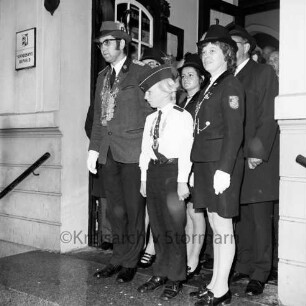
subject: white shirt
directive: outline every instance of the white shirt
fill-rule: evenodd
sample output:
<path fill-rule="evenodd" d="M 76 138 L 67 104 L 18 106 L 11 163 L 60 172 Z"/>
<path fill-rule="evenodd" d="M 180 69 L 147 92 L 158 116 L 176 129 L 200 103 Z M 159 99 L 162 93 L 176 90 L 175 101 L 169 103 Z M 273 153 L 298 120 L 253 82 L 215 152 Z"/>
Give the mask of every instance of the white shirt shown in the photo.
<path fill-rule="evenodd" d="M 112 69 L 115 69 L 116 75 L 117 77 L 119 73 L 122 68 L 123 64 L 124 66 L 124 62 L 125 62 L 127 57 L 126 56 L 118 62 L 115 66 L 111 65 Z"/>
<path fill-rule="evenodd" d="M 241 71 L 246 64 L 247 64 L 250 59 L 251 58 L 248 58 L 239 65 L 237 67 L 235 71 L 235 75 L 234 73 L 235 77 L 240 71 L 240 69 Z"/>
<path fill-rule="evenodd" d="M 159 127 L 158 152 L 162 154 L 169 159 L 172 158 L 178 158 L 178 175 L 177 182 L 188 182 L 188 178 L 192 164 L 190 160 L 190 155 L 193 142 L 193 119 L 190 113 L 180 108 L 180 110 L 173 108 L 178 107 L 170 103 L 160 109 L 162 113 L 161 119 Z M 139 165 L 141 169 L 141 180 L 146 181 L 148 165 L 151 159 L 158 159 L 152 150 L 154 129 L 158 114 L 158 110 L 150 115 L 146 118 L 142 142 L 142 152 L 141 150 Z"/>

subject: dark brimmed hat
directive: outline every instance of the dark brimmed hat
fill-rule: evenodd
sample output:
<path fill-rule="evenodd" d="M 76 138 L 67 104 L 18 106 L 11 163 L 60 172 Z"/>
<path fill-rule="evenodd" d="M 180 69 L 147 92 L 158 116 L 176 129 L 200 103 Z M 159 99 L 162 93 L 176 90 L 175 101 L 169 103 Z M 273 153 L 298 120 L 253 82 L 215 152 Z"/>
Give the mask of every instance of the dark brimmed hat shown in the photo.
<path fill-rule="evenodd" d="M 202 61 L 198 54 L 195 53 L 193 54 L 190 53 L 186 55 L 185 58 L 183 65 L 177 70 L 181 73 L 183 68 L 186 67 L 192 67 L 198 69 L 201 75 L 205 75 L 206 73 L 206 72 L 203 65 Z"/>
<path fill-rule="evenodd" d="M 176 71 L 171 65 L 165 64 L 157 67 L 155 67 L 148 71 L 142 76 L 142 80 L 139 84 L 139 87 L 145 92 L 158 82 L 168 78 L 170 78 L 174 80 L 176 76 Z"/>
<path fill-rule="evenodd" d="M 205 43 L 213 42 L 217 42 L 217 41 L 225 43 L 229 45 L 234 48 L 235 53 L 238 49 L 236 43 L 231 37 L 229 34 L 228 30 L 224 27 L 220 25 L 211 25 L 206 34 L 203 40 L 200 40 L 197 44 L 197 45 L 200 49 Z"/>
<path fill-rule="evenodd" d="M 101 23 L 100 31 L 97 36 L 94 40 L 96 42 L 100 42 L 100 39 L 104 37 L 105 36 L 110 35 L 114 37 L 115 38 L 124 39 L 127 43 L 131 42 L 131 37 L 126 31 L 124 24 L 119 22 L 111 21 L 105 21 Z"/>
<path fill-rule="evenodd" d="M 160 64 L 164 64 L 165 62 L 165 58 L 167 58 L 167 55 L 160 50 L 155 48 L 146 48 L 143 53 L 141 59 L 141 60 L 152 59 L 160 63 Z"/>
<path fill-rule="evenodd" d="M 256 45 L 256 41 L 254 37 L 249 34 L 244 28 L 238 25 L 232 23 L 226 26 L 229 31 L 229 34 L 232 36 L 238 36 L 243 38 L 247 40 L 250 45 L 250 52 L 251 52 L 255 49 Z"/>

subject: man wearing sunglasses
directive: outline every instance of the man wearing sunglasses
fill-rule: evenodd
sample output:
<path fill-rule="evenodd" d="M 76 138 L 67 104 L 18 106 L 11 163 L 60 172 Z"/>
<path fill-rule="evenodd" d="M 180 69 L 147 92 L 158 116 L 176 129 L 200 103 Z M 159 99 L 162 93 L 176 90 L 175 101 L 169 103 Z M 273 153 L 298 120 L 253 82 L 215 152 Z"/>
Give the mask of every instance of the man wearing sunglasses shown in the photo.
<path fill-rule="evenodd" d="M 94 277 L 101 278 L 110 277 L 119 272 L 116 279 L 117 283 L 124 283 L 132 280 L 136 272 L 136 267 L 144 242 L 144 213 L 145 201 L 140 192 L 140 170 L 138 165 L 143 131 L 146 116 L 153 111 L 144 99 L 144 95 L 138 85 L 144 72 L 151 68 L 137 61 L 133 61 L 127 57 L 127 48 L 132 39 L 125 30 L 122 23 L 110 21 L 104 21 L 99 32 L 96 41 L 103 57 L 108 64 L 99 74 L 96 86 L 94 110 L 94 118 L 91 136 L 87 163 L 89 171 L 93 174 L 97 173 L 96 163 L 101 164 L 107 201 L 107 212 L 111 225 L 113 237 L 113 253 L 109 263 L 105 268 L 96 272 Z"/>

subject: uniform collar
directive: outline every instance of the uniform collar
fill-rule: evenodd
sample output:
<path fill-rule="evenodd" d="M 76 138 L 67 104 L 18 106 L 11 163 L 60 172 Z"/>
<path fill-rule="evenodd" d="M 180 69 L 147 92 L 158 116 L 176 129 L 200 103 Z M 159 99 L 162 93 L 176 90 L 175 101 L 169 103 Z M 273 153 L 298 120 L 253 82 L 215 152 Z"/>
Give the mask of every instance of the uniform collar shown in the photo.
<path fill-rule="evenodd" d="M 167 104 L 161 108 L 158 108 L 157 111 L 161 110 L 162 112 L 162 114 L 166 114 L 173 108 L 174 104 L 173 103 L 169 103 Z"/>
<path fill-rule="evenodd" d="M 232 73 L 227 70 L 226 71 L 217 76 L 213 78 L 211 78 L 210 82 L 206 88 L 205 90 L 205 94 L 208 90 L 209 91 L 215 86 L 219 84 L 221 80 L 222 80 L 227 76 L 231 74 Z"/>
<path fill-rule="evenodd" d="M 223 72 L 213 77 L 211 77 L 210 82 L 211 86 L 219 77 L 219 76 L 223 74 Z"/>
<path fill-rule="evenodd" d="M 113 70 L 114 68 L 116 72 L 116 76 L 117 76 L 123 67 L 127 59 L 127 56 L 126 56 L 122 59 L 115 65 L 113 66 L 111 63 L 111 67 Z"/>
<path fill-rule="evenodd" d="M 122 72 L 124 73 L 128 72 L 130 66 L 132 62 L 132 60 L 128 57 L 126 57 L 126 61 L 124 63 L 122 67 Z"/>

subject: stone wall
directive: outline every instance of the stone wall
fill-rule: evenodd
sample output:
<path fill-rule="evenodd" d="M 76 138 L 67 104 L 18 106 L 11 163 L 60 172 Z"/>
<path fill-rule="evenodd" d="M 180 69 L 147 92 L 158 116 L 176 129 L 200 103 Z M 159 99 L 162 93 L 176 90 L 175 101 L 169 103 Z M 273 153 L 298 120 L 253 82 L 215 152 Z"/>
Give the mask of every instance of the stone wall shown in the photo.
<path fill-rule="evenodd" d="M 45 9 L 42 0 L 0 0 L 0 9 L 0 96 L 0 189 L 4 188 L 42 155 L 49 151 L 52 157 L 36 171 L 40 176 L 31 175 L 0 201 L 0 239 L 30 246 L 64 252 L 87 244 L 86 239 L 88 224 L 88 174 L 86 168 L 86 161 L 88 142 L 85 135 L 84 126 L 87 111 L 90 101 L 91 22 L 91 1 L 62 0 L 53 16 Z M 15 51 L 16 32 L 36 27 L 36 67 L 15 71 Z M 72 237 L 70 242 L 60 237 L 62 232 L 67 232 Z M 73 239 L 76 233 L 82 232 L 82 239 Z"/>

